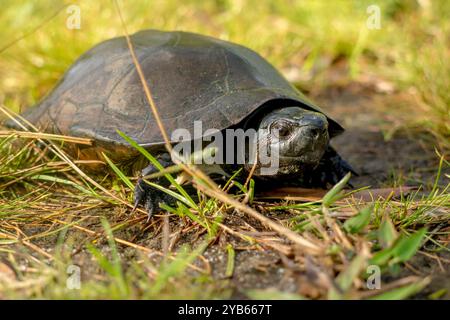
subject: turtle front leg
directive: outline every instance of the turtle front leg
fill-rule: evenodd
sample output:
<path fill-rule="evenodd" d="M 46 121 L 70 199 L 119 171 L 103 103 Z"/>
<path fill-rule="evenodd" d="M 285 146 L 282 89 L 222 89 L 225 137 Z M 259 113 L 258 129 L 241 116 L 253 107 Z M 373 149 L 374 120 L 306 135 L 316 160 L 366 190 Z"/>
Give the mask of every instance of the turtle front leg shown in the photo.
<path fill-rule="evenodd" d="M 141 173 L 141 177 L 139 178 L 134 190 L 134 206 L 133 211 L 142 203 L 148 214 L 148 221 L 153 214 L 159 207 L 160 203 L 171 203 L 174 199 L 166 193 L 162 191 L 151 186 L 144 181 L 143 177 L 160 171 L 156 167 L 151 164 L 144 168 Z M 164 153 L 157 157 L 157 159 L 161 165 L 165 168 L 173 165 L 170 155 L 168 153 Z M 155 178 L 154 182 L 159 185 L 166 187 L 168 187 L 169 183 L 165 177 Z"/>
<path fill-rule="evenodd" d="M 308 175 L 307 179 L 308 183 L 311 187 L 315 187 L 326 188 L 330 185 L 334 185 L 340 181 L 349 171 L 354 175 L 358 175 L 350 165 L 329 145 L 318 166 Z M 350 183 L 349 182 L 349 186 L 352 187 Z"/>

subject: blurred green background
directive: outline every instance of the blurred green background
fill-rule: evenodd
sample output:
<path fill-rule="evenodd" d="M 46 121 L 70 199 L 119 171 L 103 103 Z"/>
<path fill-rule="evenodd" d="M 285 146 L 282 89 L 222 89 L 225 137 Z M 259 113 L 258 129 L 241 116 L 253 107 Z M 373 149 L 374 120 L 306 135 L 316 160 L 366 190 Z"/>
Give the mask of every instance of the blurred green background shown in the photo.
<path fill-rule="evenodd" d="M 400 90 L 408 90 L 416 96 L 423 111 L 417 119 L 445 143 L 450 131 L 449 57 L 450 11 L 450 1 L 444 0 L 341 0 L 329 1 L 325 0 L 299 1 L 242 0 L 186 1 L 164 0 L 118 1 L 130 33 L 147 28 L 170 30 L 182 30 L 203 33 L 242 44 L 254 49 L 283 71 L 287 77 L 305 90 L 326 88 L 329 81 L 329 70 L 339 62 L 344 67 L 346 81 L 361 81 L 369 77 L 390 81 Z M 63 1 L 59 0 L 29 1 L 3 0 L 0 15 L 0 99 L 6 106 L 18 110 L 33 104 L 52 87 L 71 63 L 82 53 L 98 42 L 113 37 L 123 35 L 123 30 L 113 1 Z M 66 26 L 71 14 L 66 11 L 68 5 L 76 5 L 80 12 L 80 29 L 70 29 Z M 366 23 L 373 13 L 368 7 L 375 4 L 381 11 L 380 29 L 369 29 Z"/>

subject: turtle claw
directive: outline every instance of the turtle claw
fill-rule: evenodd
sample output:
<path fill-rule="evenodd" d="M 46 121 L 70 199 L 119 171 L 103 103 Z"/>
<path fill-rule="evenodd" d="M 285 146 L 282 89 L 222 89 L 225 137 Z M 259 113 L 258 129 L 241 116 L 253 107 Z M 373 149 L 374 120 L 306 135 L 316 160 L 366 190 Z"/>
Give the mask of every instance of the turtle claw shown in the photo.
<path fill-rule="evenodd" d="M 172 197 L 161 191 L 149 185 L 148 185 L 141 177 L 135 187 L 134 196 L 135 199 L 132 211 L 133 213 L 141 203 L 146 210 L 148 215 L 147 222 L 150 220 L 155 211 L 156 211 L 160 208 L 160 204 L 165 203 L 169 203 L 173 202 Z"/>
<path fill-rule="evenodd" d="M 352 167 L 330 146 L 327 150 L 320 163 L 318 167 L 313 171 L 318 174 L 312 174 L 310 182 L 312 186 L 320 187 L 325 188 L 330 185 L 332 186 L 336 184 L 349 172 L 356 176 L 359 176 Z M 350 182 L 348 184 L 349 187 L 353 188 Z"/>
<path fill-rule="evenodd" d="M 145 181 L 142 177 L 140 177 L 135 187 L 134 192 L 134 205 L 132 211 L 133 213 L 141 203 L 144 207 L 148 214 L 147 222 L 150 220 L 154 212 L 160 208 L 160 203 L 169 203 L 173 202 L 173 198 L 164 192 L 149 185 Z M 141 176 L 149 175 L 158 171 L 153 165 L 149 165 L 149 166 L 143 169 Z M 159 159 L 162 166 L 165 167 L 169 166 L 171 162 L 167 160 L 163 154 Z M 159 178 L 154 182 L 161 185 L 167 185 L 167 181 L 163 178 Z"/>

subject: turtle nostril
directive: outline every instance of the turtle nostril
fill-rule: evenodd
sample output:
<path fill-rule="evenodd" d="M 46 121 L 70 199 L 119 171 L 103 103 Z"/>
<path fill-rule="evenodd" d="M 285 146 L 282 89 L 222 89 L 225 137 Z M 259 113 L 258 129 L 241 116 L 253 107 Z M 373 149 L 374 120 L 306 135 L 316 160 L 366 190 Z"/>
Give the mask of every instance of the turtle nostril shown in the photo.
<path fill-rule="evenodd" d="M 317 128 L 310 128 L 309 133 L 310 131 L 310 136 L 315 139 L 317 139 L 321 133 L 322 131 L 321 129 Z"/>

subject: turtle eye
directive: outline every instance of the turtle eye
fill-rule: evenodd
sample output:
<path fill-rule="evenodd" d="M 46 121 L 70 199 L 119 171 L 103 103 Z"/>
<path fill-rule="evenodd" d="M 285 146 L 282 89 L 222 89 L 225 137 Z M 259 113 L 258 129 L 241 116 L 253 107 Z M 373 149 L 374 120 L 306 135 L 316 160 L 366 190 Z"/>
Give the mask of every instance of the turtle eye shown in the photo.
<path fill-rule="evenodd" d="M 289 122 L 282 120 L 277 120 L 279 121 L 275 121 L 270 127 L 270 130 L 273 135 L 276 135 L 275 131 L 276 132 L 278 133 L 278 137 L 283 138 L 288 137 L 291 132 L 291 126 Z"/>

